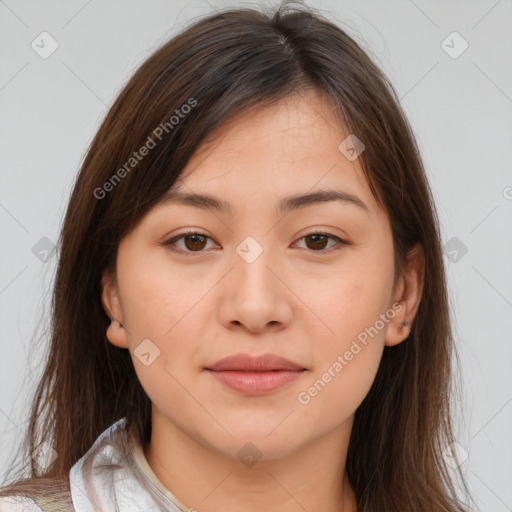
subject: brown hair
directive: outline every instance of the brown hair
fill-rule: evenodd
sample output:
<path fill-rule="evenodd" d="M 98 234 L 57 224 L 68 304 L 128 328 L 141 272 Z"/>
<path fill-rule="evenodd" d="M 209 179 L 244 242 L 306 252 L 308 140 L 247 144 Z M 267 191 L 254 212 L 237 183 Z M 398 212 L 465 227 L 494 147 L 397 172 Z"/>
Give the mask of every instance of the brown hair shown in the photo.
<path fill-rule="evenodd" d="M 376 201 L 387 210 L 392 228 L 397 276 L 404 268 L 408 251 L 419 242 L 425 252 L 425 279 L 422 299 L 408 339 L 396 347 L 386 347 L 373 386 L 355 414 L 346 467 L 361 512 L 439 512 L 465 510 L 457 497 L 456 483 L 443 461 L 442 450 L 453 441 L 450 407 L 451 360 L 454 350 L 437 214 L 415 138 L 391 83 L 354 39 L 314 10 L 285 2 L 273 13 L 267 14 L 250 9 L 230 9 L 200 19 L 157 50 L 138 69 L 113 104 L 89 148 L 72 192 L 59 241 L 59 259 L 52 301 L 51 337 L 46 364 L 31 410 L 26 451 L 30 477 L 66 479 L 71 466 L 85 453 L 100 433 L 117 420 L 125 416 L 144 444 L 149 440 L 151 403 L 140 385 L 128 351 L 114 347 L 105 337 L 109 320 L 100 304 L 100 278 L 104 269 L 114 269 L 118 244 L 175 183 L 190 157 L 216 128 L 251 108 L 258 108 L 313 87 L 333 98 L 343 124 L 366 145 L 359 160 Z M 59 457 L 45 472 L 28 456 L 43 440 L 53 445 Z M 132 163 L 133 152 L 146 144 L 154 146 L 144 158 Z"/>

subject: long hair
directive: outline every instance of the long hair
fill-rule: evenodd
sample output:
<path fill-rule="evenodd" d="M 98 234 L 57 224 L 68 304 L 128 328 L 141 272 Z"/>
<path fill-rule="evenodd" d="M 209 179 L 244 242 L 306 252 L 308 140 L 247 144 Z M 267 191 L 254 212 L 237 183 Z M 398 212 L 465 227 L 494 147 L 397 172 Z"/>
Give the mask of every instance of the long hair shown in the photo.
<path fill-rule="evenodd" d="M 139 383 L 128 351 L 114 346 L 105 338 L 109 320 L 101 305 L 100 279 L 104 269 L 114 269 L 118 244 L 175 183 L 191 156 L 215 129 L 241 114 L 313 88 L 332 97 L 340 121 L 366 145 L 359 159 L 373 195 L 389 216 L 392 231 L 397 275 L 405 268 L 408 251 L 419 242 L 425 253 L 425 278 L 422 298 L 408 339 L 394 347 L 386 347 L 373 385 L 356 413 L 345 467 L 362 512 L 430 512 L 463 511 L 455 480 L 443 461 L 442 450 L 453 441 L 450 404 L 453 347 L 446 279 L 436 209 L 415 138 L 392 84 L 363 48 L 341 28 L 312 9 L 285 2 L 269 13 L 246 8 L 226 10 L 198 19 L 152 54 L 139 68 L 117 97 L 90 145 L 73 188 L 58 243 L 59 257 L 52 299 L 51 336 L 44 371 L 35 393 L 29 418 L 26 466 L 33 483 L 43 478 L 66 479 L 71 466 L 81 458 L 101 432 L 123 416 L 144 445 L 151 438 L 151 402 Z M 59 454 L 53 465 L 43 471 L 29 455 L 44 441 Z M 143 146 L 150 149 L 142 159 L 133 155 Z"/>

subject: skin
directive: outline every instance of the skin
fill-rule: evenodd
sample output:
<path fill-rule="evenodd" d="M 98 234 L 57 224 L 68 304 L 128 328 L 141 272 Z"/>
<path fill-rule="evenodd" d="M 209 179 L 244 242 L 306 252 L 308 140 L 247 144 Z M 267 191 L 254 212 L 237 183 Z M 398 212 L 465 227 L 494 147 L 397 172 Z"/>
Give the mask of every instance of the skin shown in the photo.
<path fill-rule="evenodd" d="M 393 241 L 388 215 L 374 200 L 358 160 L 350 161 L 337 147 L 346 136 L 337 125 L 329 102 L 317 92 L 311 91 L 244 114 L 219 129 L 189 162 L 174 188 L 185 192 L 206 193 L 230 202 L 234 214 L 228 215 L 179 204 L 157 204 L 134 230 L 120 242 L 115 274 L 103 273 L 102 305 L 113 320 L 106 333 L 111 343 L 130 350 L 138 378 L 152 402 L 152 438 L 144 453 L 157 478 L 185 504 L 202 512 L 229 510 L 233 512 L 322 510 L 327 511 L 356 511 L 356 500 L 344 470 L 354 413 L 371 387 L 385 345 L 392 346 L 405 341 L 411 328 L 400 325 L 407 319 L 411 325 L 422 297 L 424 257 L 420 246 L 411 251 L 407 269 L 394 284 Z M 246 396 L 222 385 L 204 368 L 225 357 L 240 352 L 256 355 L 274 353 L 298 363 L 308 370 L 296 380 L 266 396 Z M 397 302 L 401 308 L 355 357 L 306 405 L 296 398 L 318 380 L 364 329 L 370 327 Z M 358 196 L 368 207 L 368 211 L 347 202 L 323 202 L 278 216 L 274 206 L 283 197 L 322 189 L 342 190 Z M 248 235 L 256 239 L 264 252 L 249 264 L 235 250 Z M 147 367 L 133 353 L 142 340 L 150 338 L 161 354 Z M 163 242 L 182 233 L 185 228 L 193 228 L 208 240 L 181 239 L 174 244 L 191 255 L 177 255 Z M 249 442 L 256 446 L 262 457 L 251 468 L 240 461 L 236 453 Z M 334 239 L 310 240 L 313 233 L 326 233 L 350 242 L 340 247 Z"/>

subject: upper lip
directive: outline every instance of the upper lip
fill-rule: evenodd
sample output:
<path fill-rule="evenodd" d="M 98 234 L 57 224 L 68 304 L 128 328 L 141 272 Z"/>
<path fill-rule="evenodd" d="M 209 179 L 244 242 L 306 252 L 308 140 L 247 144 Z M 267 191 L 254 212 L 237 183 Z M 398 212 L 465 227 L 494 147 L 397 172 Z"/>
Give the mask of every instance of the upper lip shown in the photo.
<path fill-rule="evenodd" d="M 262 371 L 283 370 L 294 371 L 305 370 L 304 367 L 287 359 L 274 354 L 266 354 L 259 356 L 254 356 L 244 353 L 240 353 L 221 359 L 214 364 L 206 368 L 207 370 L 218 371 Z"/>

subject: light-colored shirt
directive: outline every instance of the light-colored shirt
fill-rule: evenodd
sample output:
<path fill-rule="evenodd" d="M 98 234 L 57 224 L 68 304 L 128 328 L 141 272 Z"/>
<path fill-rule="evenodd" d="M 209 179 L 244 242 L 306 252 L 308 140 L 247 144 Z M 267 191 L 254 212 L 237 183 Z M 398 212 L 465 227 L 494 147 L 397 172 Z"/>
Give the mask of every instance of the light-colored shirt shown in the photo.
<path fill-rule="evenodd" d="M 147 462 L 141 445 L 129 431 L 125 419 L 121 419 L 102 433 L 87 452 L 70 470 L 69 477 L 72 502 L 76 512 L 138 512 L 142 510 L 146 512 L 194 512 L 194 508 L 189 508 L 178 500 L 158 479 Z M 0 497 L 0 512 L 41 512 L 40 508 L 32 501 L 21 497 Z"/>

